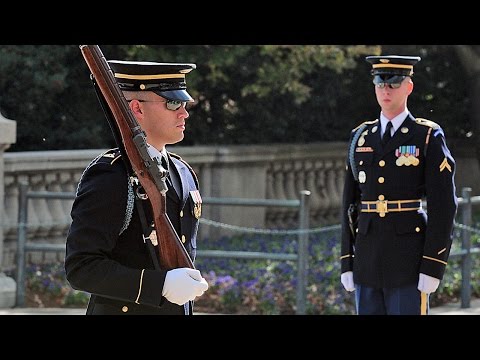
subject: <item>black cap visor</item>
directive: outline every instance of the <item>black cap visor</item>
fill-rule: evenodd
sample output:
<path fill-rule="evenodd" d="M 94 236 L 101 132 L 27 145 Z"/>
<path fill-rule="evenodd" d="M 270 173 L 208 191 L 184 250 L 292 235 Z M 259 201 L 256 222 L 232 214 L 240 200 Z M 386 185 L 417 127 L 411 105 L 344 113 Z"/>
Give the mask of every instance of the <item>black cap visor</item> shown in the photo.
<path fill-rule="evenodd" d="M 393 75 L 388 75 L 385 74 L 381 75 L 375 75 L 373 79 L 373 83 L 376 84 L 382 83 L 391 84 L 398 84 L 402 82 L 407 76 Z"/>
<path fill-rule="evenodd" d="M 162 97 L 168 100 L 172 100 L 184 102 L 194 102 L 194 99 L 190 96 L 186 90 L 171 90 L 165 91 L 153 90 L 153 92 Z"/>

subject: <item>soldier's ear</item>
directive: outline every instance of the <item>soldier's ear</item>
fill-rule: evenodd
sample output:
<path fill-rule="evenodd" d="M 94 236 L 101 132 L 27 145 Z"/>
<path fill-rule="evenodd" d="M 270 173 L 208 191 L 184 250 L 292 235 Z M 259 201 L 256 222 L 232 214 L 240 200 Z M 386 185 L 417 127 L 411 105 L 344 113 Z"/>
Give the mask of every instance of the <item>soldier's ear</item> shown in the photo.
<path fill-rule="evenodd" d="M 134 115 L 139 115 L 143 114 L 142 107 L 140 101 L 136 99 L 134 99 L 129 101 L 129 106 Z"/>
<path fill-rule="evenodd" d="M 414 84 L 412 80 L 410 80 L 407 82 L 408 90 L 408 95 L 409 95 L 413 92 L 414 86 Z"/>

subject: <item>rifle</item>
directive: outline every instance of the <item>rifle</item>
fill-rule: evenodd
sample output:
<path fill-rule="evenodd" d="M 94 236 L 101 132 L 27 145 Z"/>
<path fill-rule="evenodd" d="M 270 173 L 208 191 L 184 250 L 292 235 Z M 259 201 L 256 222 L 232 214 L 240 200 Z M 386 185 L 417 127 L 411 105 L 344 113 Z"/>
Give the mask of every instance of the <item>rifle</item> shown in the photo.
<path fill-rule="evenodd" d="M 112 71 L 101 50 L 98 45 L 80 45 L 80 49 L 94 79 L 114 119 L 116 124 L 110 124 L 114 135 L 121 139 L 116 143 L 127 156 L 129 162 L 148 198 L 154 218 L 154 226 L 158 241 L 158 249 L 161 267 L 168 270 L 181 267 L 195 268 L 191 259 L 166 213 L 166 193 L 167 189 L 166 180 L 167 172 L 159 169 L 159 160 L 150 156 L 147 149 L 146 135 L 131 111 L 125 98 L 119 87 Z"/>

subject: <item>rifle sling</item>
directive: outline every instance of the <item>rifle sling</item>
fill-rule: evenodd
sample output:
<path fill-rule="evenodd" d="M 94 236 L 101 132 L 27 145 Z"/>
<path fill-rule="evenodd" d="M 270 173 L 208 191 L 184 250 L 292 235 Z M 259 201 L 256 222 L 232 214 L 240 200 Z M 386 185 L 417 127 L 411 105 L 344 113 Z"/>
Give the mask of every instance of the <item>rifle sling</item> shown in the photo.
<path fill-rule="evenodd" d="M 104 112 L 116 143 L 122 155 L 122 159 L 125 164 L 128 178 L 134 175 L 133 171 L 124 147 L 112 113 L 100 89 L 99 89 L 94 77 L 92 75 L 91 79 L 98 99 Z M 156 270 L 160 270 L 160 265 L 156 253 L 155 248 L 149 237 L 152 229 L 148 226 L 143 206 L 142 199 L 139 198 L 136 191 L 134 191 L 136 205 L 140 220 L 142 225 L 143 237 L 149 251 L 153 263 Z"/>

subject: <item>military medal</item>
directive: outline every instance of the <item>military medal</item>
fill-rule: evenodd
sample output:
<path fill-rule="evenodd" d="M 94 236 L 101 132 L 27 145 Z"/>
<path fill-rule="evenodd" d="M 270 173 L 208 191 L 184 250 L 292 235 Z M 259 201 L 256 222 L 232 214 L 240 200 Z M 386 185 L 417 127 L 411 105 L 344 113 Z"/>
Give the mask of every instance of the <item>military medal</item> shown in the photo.
<path fill-rule="evenodd" d="M 404 145 L 396 149 L 395 154 L 397 158 L 396 163 L 397 166 L 409 166 L 411 165 L 416 166 L 420 163 L 418 158 L 420 150 L 414 145 Z"/>
<path fill-rule="evenodd" d="M 202 207 L 202 199 L 199 191 L 197 190 L 193 190 L 195 191 L 190 191 L 190 196 L 192 200 L 193 204 L 193 214 L 197 220 L 198 219 L 201 217 Z"/>
<path fill-rule="evenodd" d="M 373 133 L 375 133 L 377 131 L 378 127 L 379 126 L 374 126 L 371 131 Z"/>
<path fill-rule="evenodd" d="M 409 132 L 409 129 L 406 127 L 402 127 L 401 130 L 401 132 L 405 134 Z"/>

